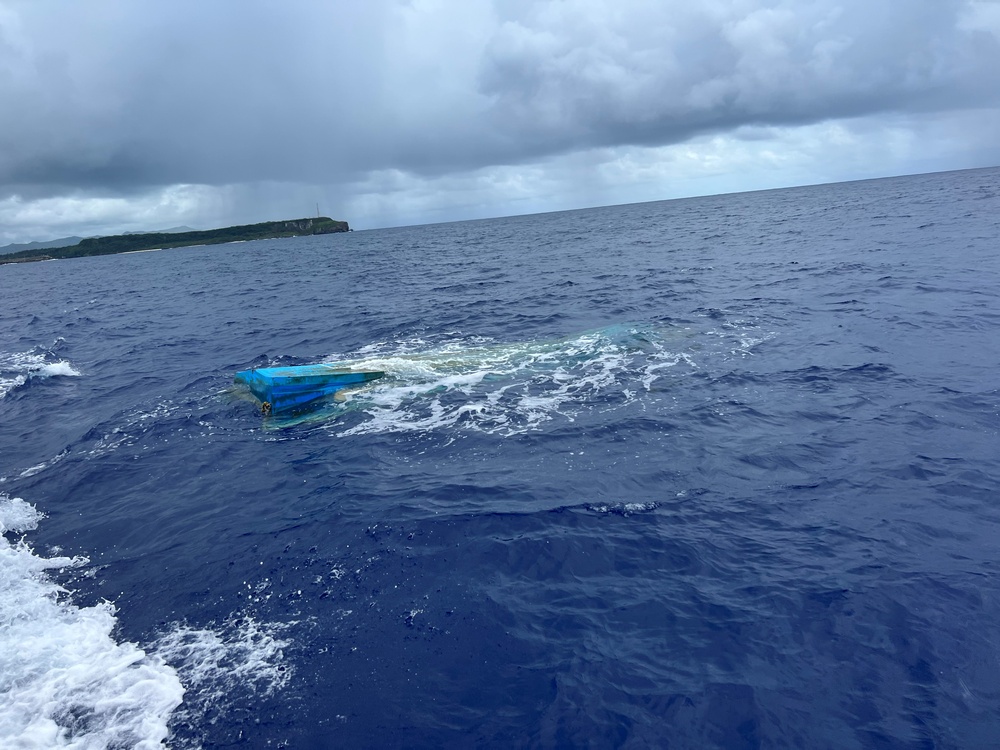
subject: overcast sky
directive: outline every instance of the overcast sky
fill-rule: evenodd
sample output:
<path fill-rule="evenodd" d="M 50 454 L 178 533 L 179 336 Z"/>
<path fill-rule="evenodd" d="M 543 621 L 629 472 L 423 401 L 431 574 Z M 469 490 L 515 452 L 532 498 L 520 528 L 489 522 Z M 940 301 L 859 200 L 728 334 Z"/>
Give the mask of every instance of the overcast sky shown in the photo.
<path fill-rule="evenodd" d="M 1000 164 L 1000 0 L 236 0 L 0 0 L 0 243 L 184 226 L 207 228 L 324 213 L 362 228 L 465 219 Z"/>

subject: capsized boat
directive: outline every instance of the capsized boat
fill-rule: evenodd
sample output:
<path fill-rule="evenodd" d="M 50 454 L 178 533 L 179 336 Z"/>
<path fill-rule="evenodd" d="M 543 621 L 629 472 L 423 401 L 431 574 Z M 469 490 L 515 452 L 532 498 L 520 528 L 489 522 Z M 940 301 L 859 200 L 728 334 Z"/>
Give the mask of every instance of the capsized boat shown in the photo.
<path fill-rule="evenodd" d="M 333 395 L 346 388 L 354 387 L 384 377 L 384 371 L 353 370 L 342 365 L 315 364 L 298 366 L 258 368 L 237 372 L 233 381 L 248 386 L 253 395 L 261 401 L 263 414 L 267 414 L 296 411 L 310 407 L 313 403 Z"/>

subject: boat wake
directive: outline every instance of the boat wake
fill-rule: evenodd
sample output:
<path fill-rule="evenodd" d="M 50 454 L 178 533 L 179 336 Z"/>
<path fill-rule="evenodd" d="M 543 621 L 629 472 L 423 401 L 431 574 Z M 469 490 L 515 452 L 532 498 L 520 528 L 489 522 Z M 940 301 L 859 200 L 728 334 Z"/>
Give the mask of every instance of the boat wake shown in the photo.
<path fill-rule="evenodd" d="M 114 606 L 106 601 L 91 607 L 78 607 L 67 600 L 67 591 L 50 579 L 48 571 L 87 564 L 85 558 L 39 557 L 23 540 L 13 543 L 5 538 L 35 529 L 42 515 L 26 501 L 0 493 L 0 747 L 94 748 L 99 747 L 159 747 L 168 736 L 168 718 L 181 703 L 184 690 L 175 670 L 154 655 L 148 655 L 135 643 L 116 641 L 113 635 L 117 622 Z"/>
<path fill-rule="evenodd" d="M 162 748 L 164 741 L 175 747 L 200 747 L 199 736 L 204 724 L 231 712 L 240 695 L 268 696 L 284 688 L 295 670 L 285 664 L 284 651 L 290 643 L 280 636 L 287 624 L 262 623 L 247 613 L 203 629 L 176 623 L 146 647 L 114 638 L 118 623 L 115 605 L 106 601 L 87 608 L 73 604 L 70 592 L 52 579 L 51 572 L 88 565 L 86 557 L 41 557 L 20 537 L 36 528 L 43 515 L 25 500 L 0 493 L 0 747 L 93 748 L 113 747 Z"/>
<path fill-rule="evenodd" d="M 231 716 L 248 696 L 260 700 L 286 688 L 295 671 L 286 662 L 285 651 L 292 642 L 281 635 L 292 623 L 261 623 L 250 614 L 244 613 L 207 628 L 196 628 L 185 624 L 175 625 L 151 644 L 152 652 L 176 669 L 186 690 L 184 703 L 175 711 L 170 720 L 172 747 L 200 747 L 199 737 L 205 725 Z"/>

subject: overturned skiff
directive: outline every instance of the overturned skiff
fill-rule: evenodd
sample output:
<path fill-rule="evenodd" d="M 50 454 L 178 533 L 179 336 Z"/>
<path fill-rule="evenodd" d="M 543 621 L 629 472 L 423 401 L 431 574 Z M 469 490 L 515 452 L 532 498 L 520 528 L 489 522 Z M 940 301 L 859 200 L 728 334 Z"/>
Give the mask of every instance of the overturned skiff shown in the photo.
<path fill-rule="evenodd" d="M 352 370 L 343 366 L 324 364 L 299 366 L 258 368 L 237 372 L 234 377 L 234 382 L 246 385 L 261 402 L 263 414 L 286 413 L 306 409 L 315 403 L 345 389 L 359 386 L 370 381 L 384 377 L 385 372 Z"/>

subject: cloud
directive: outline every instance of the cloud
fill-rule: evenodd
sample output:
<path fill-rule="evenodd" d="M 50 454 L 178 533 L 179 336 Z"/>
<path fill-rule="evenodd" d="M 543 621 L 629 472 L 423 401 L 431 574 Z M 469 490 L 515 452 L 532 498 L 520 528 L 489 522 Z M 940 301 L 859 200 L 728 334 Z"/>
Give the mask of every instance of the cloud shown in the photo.
<path fill-rule="evenodd" d="M 998 102 L 1000 88 L 1000 49 L 995 36 L 979 32 L 970 21 L 970 4 L 952 0 L 899 4 L 882 1 L 806 2 L 725 2 L 648 4 L 623 0 L 617 3 L 546 3 L 523 19 L 505 22 L 493 37 L 483 63 L 483 89 L 497 98 L 491 120 L 540 152 L 617 143 L 657 145 L 680 142 L 695 135 L 754 124 L 789 125 L 885 112 L 934 111 Z"/>
<path fill-rule="evenodd" d="M 106 234 L 108 225 L 116 227 L 115 231 L 147 231 L 190 223 L 211 225 L 212 219 L 224 205 L 226 195 L 213 187 L 193 185 L 172 185 L 138 194 L 113 196 L 82 193 L 27 199 L 13 195 L 0 200 L 0 227 L 19 227 L 20 231 L 16 236 L 0 232 L 0 240 L 19 241 L 27 237 L 44 239 L 74 235 L 89 236 Z"/>
<path fill-rule="evenodd" d="M 311 215 L 318 205 L 323 213 L 348 219 L 356 229 L 508 215 L 827 182 L 1000 164 L 1000 111 L 971 110 L 927 116 L 871 117 L 801 126 L 751 126 L 664 146 L 616 146 L 580 150 L 521 165 L 498 165 L 427 176 L 401 170 L 378 170 L 351 182 L 310 183 L 257 181 L 219 186 L 179 185 L 109 196 L 105 191 L 77 191 L 63 196 L 0 199 L 0 243 L 162 228 L 179 225 L 202 228 Z"/>
<path fill-rule="evenodd" d="M 217 198 L 205 203 L 233 217 L 282 188 L 299 203 L 348 205 L 375 219 L 476 215 L 497 196 L 504 206 L 562 205 L 559 196 L 539 204 L 527 187 L 558 189 L 558 164 L 584 170 L 603 153 L 645 154 L 654 163 L 669 147 L 704 148 L 716 138 L 747 144 L 761 133 L 815 132 L 824 123 L 911 122 L 979 109 L 987 120 L 1000 106 L 1000 3 L 969 0 L 708 0 L 702 2 L 619 0 L 467 0 L 374 0 L 347 2 L 242 0 L 237 2 L 94 0 L 85 4 L 45 0 L 0 0 L 0 200 L 119 200 L 157 206 L 173 185 L 202 186 Z M 594 179 L 592 172 L 580 171 L 570 186 Z M 594 196 L 615 197 L 602 187 Z"/>

